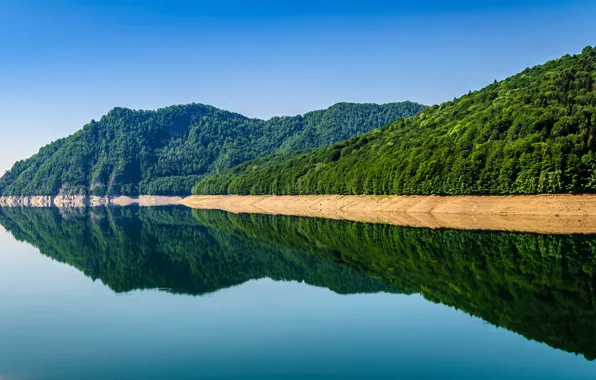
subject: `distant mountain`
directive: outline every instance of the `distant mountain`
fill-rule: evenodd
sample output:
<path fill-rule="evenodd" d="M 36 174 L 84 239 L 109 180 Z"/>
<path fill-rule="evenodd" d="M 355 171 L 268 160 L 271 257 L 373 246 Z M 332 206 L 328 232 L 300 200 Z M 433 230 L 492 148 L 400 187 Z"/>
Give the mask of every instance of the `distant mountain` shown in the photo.
<path fill-rule="evenodd" d="M 518 74 L 452 101 L 430 107 L 422 113 L 337 144 L 307 152 L 261 158 L 201 181 L 194 189 L 194 193 L 288 194 L 510 194 L 596 192 L 596 48 L 586 47 L 580 55 L 568 55 L 540 66 L 529 68 Z"/>
<path fill-rule="evenodd" d="M 289 152 L 326 145 L 364 133 L 400 118 L 413 115 L 424 109 L 422 105 L 410 102 L 379 105 L 341 103 L 324 110 L 311 112 L 302 116 L 278 117 L 267 120 L 251 119 L 241 115 L 200 104 L 174 106 L 154 111 L 138 111 L 116 107 L 98 121 L 92 121 L 70 137 L 58 140 L 42 148 L 37 154 L 26 160 L 17 162 L 0 180 L 0 195 L 55 195 L 62 194 L 85 195 L 189 194 L 193 185 L 204 176 L 268 154 Z"/>

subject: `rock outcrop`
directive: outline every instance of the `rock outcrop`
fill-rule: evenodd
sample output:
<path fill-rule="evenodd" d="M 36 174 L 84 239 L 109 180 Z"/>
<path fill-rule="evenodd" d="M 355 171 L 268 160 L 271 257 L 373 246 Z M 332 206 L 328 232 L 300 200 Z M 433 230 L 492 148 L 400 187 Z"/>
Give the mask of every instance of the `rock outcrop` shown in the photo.
<path fill-rule="evenodd" d="M 125 197 L 121 196 L 112 198 L 105 196 L 63 195 L 55 196 L 4 196 L 0 197 L 0 207 L 47 207 L 70 208 L 77 208 L 107 206 L 127 206 L 131 205 L 144 206 L 154 206 L 177 205 L 182 198 L 178 197 L 154 196 L 140 196 L 136 198 Z"/>
<path fill-rule="evenodd" d="M 46 196 L 8 196 L 6 197 L 0 197 L 0 206 L 3 207 L 48 207 L 52 206 L 53 202 L 52 197 Z"/>

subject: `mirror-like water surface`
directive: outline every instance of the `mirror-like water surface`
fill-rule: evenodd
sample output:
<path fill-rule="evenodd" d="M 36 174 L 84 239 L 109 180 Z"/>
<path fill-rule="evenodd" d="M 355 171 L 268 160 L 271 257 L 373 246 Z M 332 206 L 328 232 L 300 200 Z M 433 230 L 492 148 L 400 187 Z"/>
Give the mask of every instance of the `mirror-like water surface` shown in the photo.
<path fill-rule="evenodd" d="M 56 209 L 0 209 L 0 252 L 0 379 L 369 379 L 422 378 L 594 379 L 596 375 L 596 273 L 596 236 L 540 235 L 515 233 L 417 229 L 318 219 L 260 215 L 241 215 L 173 208 L 127 208 L 60 211 Z"/>

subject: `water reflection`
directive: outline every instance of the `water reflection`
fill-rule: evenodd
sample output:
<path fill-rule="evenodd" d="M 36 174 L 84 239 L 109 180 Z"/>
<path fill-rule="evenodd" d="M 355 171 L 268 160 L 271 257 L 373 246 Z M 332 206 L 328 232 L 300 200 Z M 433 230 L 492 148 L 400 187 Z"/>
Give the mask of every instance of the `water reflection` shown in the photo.
<path fill-rule="evenodd" d="M 266 278 L 304 282 L 342 294 L 383 292 L 408 294 L 419 293 L 429 301 L 451 306 L 532 339 L 569 352 L 580 354 L 591 360 L 596 357 L 595 257 L 596 238 L 588 235 L 543 235 L 516 233 L 418 229 L 319 219 L 249 214 L 239 215 L 216 211 L 192 211 L 182 208 L 99 208 L 64 212 L 54 209 L 0 209 L 0 223 L 18 239 L 36 246 L 43 254 L 75 267 L 91 278 L 100 280 L 116 292 L 127 292 L 137 289 L 163 289 L 173 293 L 200 295 L 241 284 L 252 279 Z"/>

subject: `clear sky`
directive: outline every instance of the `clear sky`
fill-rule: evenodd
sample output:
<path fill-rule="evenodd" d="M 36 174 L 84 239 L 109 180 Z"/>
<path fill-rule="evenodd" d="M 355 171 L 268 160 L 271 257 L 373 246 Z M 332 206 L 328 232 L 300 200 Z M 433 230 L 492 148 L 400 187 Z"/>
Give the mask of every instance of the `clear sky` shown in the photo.
<path fill-rule="evenodd" d="M 174 104 L 199 102 L 257 117 L 297 114 L 329 106 L 340 101 L 367 102 L 388 102 L 410 100 L 428 104 L 440 103 L 532 66 L 568 53 L 578 53 L 586 45 L 596 45 L 596 2 L 581 0 L 352 1 L 348 0 L 259 1 L 107 0 L 0 0 L 0 131 L 0 174 L 16 160 L 28 157 L 46 143 L 75 131 L 93 118 L 97 119 L 115 106 L 151 109 Z"/>

